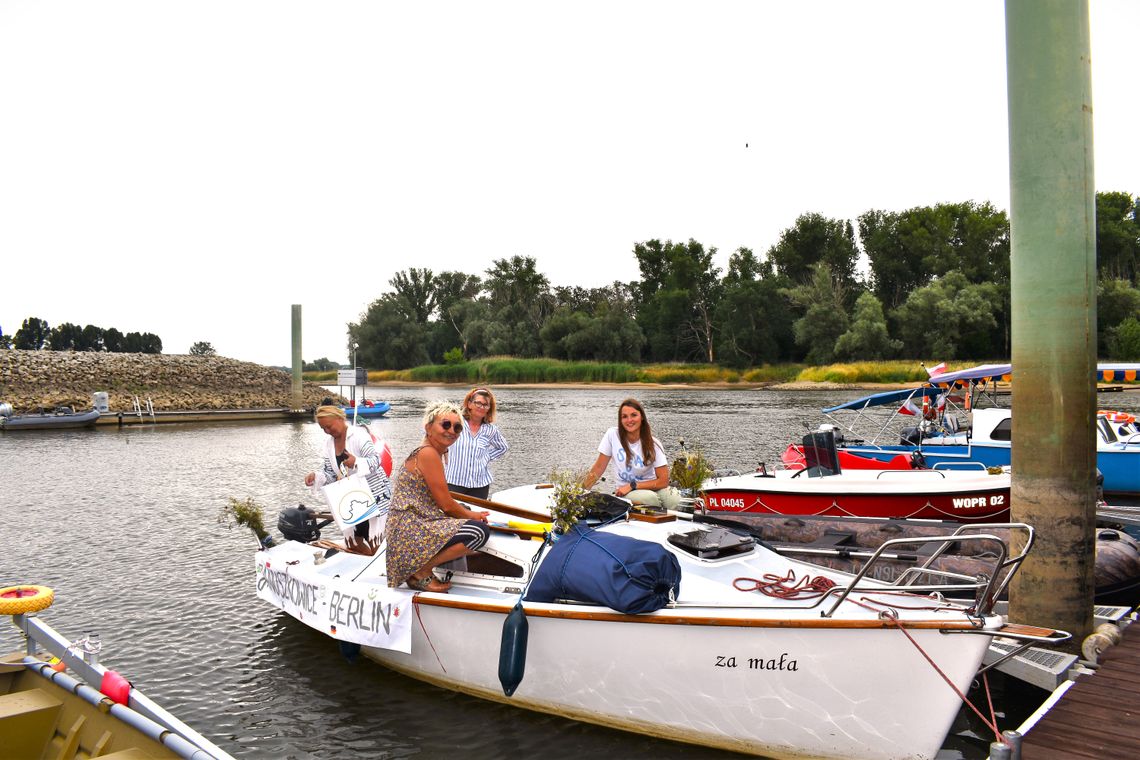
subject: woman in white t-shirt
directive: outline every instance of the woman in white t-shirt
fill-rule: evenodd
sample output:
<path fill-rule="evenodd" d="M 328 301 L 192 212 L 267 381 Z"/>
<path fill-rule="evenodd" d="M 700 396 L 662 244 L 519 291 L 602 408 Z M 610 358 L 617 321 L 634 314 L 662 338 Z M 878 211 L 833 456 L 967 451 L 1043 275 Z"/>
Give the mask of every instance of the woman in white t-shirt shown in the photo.
<path fill-rule="evenodd" d="M 669 486 L 669 466 L 660 442 L 653 436 L 642 405 L 635 399 L 630 398 L 623 401 L 619 407 L 618 426 L 610 428 L 603 437 L 598 447 L 599 455 L 582 482 L 587 489 L 599 480 L 609 464 L 613 460 L 617 484 L 613 494 L 628 499 L 634 504 L 675 509 L 679 503 L 680 494 Z M 648 457 L 643 453 L 648 450 Z"/>

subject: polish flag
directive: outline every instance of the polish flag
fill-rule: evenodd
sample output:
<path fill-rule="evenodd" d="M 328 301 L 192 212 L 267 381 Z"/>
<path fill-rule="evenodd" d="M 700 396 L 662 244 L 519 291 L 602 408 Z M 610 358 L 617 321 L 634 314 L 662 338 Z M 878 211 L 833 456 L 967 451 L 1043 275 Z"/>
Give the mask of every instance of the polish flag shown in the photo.
<path fill-rule="evenodd" d="M 947 367 L 945 362 L 941 362 L 933 367 L 926 368 L 928 373 L 928 377 L 932 378 L 937 375 L 941 374 L 945 371 Z"/>
<path fill-rule="evenodd" d="M 922 413 L 920 408 L 914 403 L 912 399 L 907 399 L 901 406 L 897 412 L 901 414 L 913 416 L 918 416 Z"/>

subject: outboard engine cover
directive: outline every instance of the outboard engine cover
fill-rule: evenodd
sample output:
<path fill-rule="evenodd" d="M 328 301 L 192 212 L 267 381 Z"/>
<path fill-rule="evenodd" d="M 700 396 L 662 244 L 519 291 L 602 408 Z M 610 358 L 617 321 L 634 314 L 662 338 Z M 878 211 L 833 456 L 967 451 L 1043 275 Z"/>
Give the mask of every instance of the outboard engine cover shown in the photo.
<path fill-rule="evenodd" d="M 921 434 L 917 426 L 904 427 L 900 432 L 900 444 L 905 445 L 919 445 L 921 441 Z"/>
<path fill-rule="evenodd" d="M 284 509 L 279 513 L 278 528 L 285 539 L 305 543 L 317 540 L 321 537 L 319 525 L 314 512 L 302 504 L 297 507 L 292 507 Z"/>

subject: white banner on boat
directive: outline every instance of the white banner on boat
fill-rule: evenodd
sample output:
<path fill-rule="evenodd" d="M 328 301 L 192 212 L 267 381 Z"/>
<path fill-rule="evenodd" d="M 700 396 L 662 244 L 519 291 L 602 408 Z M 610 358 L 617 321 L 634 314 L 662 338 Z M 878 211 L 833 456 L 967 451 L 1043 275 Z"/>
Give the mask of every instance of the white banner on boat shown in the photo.
<path fill-rule="evenodd" d="M 314 548 L 295 542 L 288 542 L 257 554 L 257 595 L 309 626 L 335 639 L 407 653 L 411 653 L 411 621 L 414 616 L 413 603 L 414 592 L 403 589 L 391 589 L 384 585 L 328 577 L 314 571 Z"/>

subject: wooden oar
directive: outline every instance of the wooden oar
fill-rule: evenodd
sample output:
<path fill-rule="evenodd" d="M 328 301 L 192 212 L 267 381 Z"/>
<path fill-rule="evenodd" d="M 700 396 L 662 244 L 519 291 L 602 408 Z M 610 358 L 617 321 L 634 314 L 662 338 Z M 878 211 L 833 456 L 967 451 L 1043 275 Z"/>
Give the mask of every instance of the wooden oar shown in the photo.
<path fill-rule="evenodd" d="M 542 513 L 508 505 L 489 500 L 454 492 L 449 493 L 456 501 L 462 501 L 506 514 L 543 523 L 551 523 L 552 517 L 547 513 Z"/>

